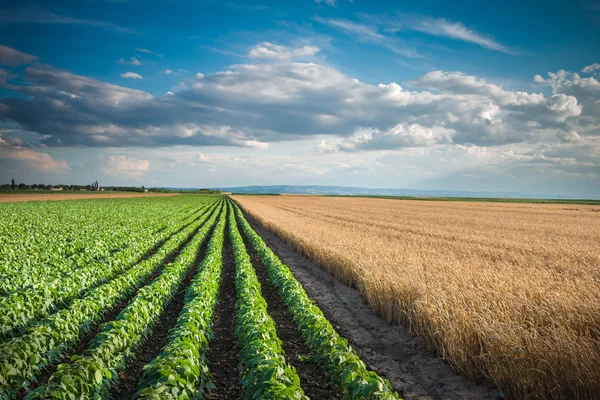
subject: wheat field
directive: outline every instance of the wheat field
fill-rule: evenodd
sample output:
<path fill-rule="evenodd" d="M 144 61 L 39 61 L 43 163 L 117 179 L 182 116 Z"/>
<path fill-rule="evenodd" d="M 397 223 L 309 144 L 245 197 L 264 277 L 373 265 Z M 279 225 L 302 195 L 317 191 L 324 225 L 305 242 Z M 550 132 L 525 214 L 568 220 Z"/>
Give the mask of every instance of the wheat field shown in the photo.
<path fill-rule="evenodd" d="M 460 372 L 475 380 L 487 379 L 513 399 L 591 399 L 600 397 L 600 206 L 423 201 L 297 196 L 232 196 L 247 213 L 318 263 L 341 281 L 358 288 L 366 300 L 380 316 L 408 327 L 421 337 L 428 346 Z"/>

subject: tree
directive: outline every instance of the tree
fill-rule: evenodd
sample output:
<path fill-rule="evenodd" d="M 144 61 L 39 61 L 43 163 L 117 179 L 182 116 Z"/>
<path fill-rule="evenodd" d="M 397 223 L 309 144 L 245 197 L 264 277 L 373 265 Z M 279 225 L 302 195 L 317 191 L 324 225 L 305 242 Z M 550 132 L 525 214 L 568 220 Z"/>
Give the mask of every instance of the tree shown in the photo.
<path fill-rule="evenodd" d="M 15 189 L 16 188 L 16 184 L 14 178 L 11 180 L 11 189 Z"/>

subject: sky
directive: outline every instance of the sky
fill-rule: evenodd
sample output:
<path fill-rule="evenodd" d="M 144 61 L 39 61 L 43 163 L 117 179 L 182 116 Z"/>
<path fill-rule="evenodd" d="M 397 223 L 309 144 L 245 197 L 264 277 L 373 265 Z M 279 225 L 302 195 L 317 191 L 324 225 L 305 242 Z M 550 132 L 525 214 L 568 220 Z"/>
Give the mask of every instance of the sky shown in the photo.
<path fill-rule="evenodd" d="M 448 1 L 305 0 L 291 1 L 91 0 L 34 2 L 5 0 L 0 6 L 0 182 L 87 184 L 98 179 L 101 185 L 130 185 L 152 187 L 217 187 L 259 185 L 329 185 L 436 190 L 507 191 L 600 199 L 600 2 L 591 0 L 557 1 Z"/>

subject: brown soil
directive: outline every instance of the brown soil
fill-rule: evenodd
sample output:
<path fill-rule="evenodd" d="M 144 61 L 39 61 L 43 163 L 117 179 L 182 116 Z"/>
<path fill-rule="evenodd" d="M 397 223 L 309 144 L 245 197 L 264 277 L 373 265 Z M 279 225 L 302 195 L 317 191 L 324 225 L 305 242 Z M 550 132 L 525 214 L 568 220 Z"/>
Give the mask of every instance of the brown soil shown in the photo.
<path fill-rule="evenodd" d="M 121 193 L 99 192 L 75 192 L 73 193 L 43 193 L 21 194 L 0 194 L 0 203 L 5 202 L 15 202 L 38 201 L 63 200 L 74 200 L 98 198 L 121 198 L 144 197 L 152 197 L 173 196 L 178 194 L 160 193 Z"/>
<path fill-rule="evenodd" d="M 403 327 L 389 323 L 376 315 L 372 309 L 364 303 L 358 291 L 338 281 L 313 262 L 300 254 L 274 234 L 268 231 L 246 214 L 247 219 L 265 242 L 292 271 L 297 280 L 301 283 L 311 299 L 319 306 L 341 336 L 345 337 L 358 353 L 368 367 L 389 380 L 394 388 L 405 400 L 412 399 L 426 400 L 433 399 L 445 400 L 450 399 L 480 400 L 496 398 L 496 391 L 490 386 L 476 384 L 455 372 L 452 368 L 429 351 L 420 339 Z"/>
<path fill-rule="evenodd" d="M 234 258 L 230 241 L 226 233 L 222 256 L 223 263 L 218 301 L 213 316 L 213 328 L 214 336 L 210 344 L 209 356 L 210 369 L 215 387 L 208 395 L 207 399 L 216 399 L 233 400 L 242 398 L 242 388 L 239 381 L 238 364 L 240 360 L 237 342 L 234 332 L 236 326 L 235 289 L 234 277 L 235 271 Z"/>
<path fill-rule="evenodd" d="M 275 322 L 277 335 L 281 339 L 287 362 L 295 367 L 300 380 L 301 386 L 307 396 L 312 399 L 327 400 L 341 399 L 335 387 L 326 374 L 312 359 L 310 350 L 304 342 L 300 332 L 288 309 L 276 290 L 268 281 L 268 274 L 258 255 L 245 239 L 246 246 L 261 285 L 261 293 L 268 305 L 268 313 Z"/>

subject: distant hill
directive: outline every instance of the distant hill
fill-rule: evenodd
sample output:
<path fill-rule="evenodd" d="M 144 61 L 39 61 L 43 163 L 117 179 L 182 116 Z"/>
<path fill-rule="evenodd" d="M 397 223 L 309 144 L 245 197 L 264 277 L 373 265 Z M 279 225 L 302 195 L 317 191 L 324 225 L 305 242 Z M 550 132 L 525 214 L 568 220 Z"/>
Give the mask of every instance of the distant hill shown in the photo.
<path fill-rule="evenodd" d="M 350 195 L 373 196 L 424 196 L 437 197 L 500 198 L 565 198 L 560 196 L 544 195 L 534 195 L 526 193 L 514 192 L 487 192 L 465 191 L 435 190 L 391 189 L 392 188 L 371 188 L 336 186 L 330 186 L 308 185 L 304 186 L 286 185 L 276 185 L 272 186 L 255 186 L 233 187 L 220 187 L 214 189 L 235 193 L 241 193 L 264 194 L 268 193 L 289 194 L 309 194 L 332 195 Z"/>

